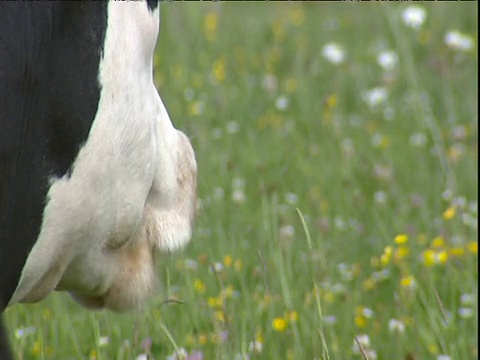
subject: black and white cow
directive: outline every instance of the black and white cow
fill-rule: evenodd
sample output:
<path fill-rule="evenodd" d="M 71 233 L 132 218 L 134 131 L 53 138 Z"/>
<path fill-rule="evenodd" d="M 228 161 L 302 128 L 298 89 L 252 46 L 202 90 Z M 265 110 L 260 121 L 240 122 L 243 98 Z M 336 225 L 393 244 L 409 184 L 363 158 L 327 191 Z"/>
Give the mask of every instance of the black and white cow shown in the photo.
<path fill-rule="evenodd" d="M 159 8 L 156 1 L 74 2 L 0 2 L 0 314 L 8 305 L 41 301 L 54 290 L 66 290 L 84 306 L 121 311 L 136 307 L 153 290 L 155 281 L 155 257 L 158 252 L 170 252 L 185 245 L 190 240 L 196 197 L 196 160 L 189 139 L 174 127 L 154 85 L 152 71 L 153 54 L 159 27 Z M 8 358 L 4 330 L 0 329 L 0 359 Z"/>

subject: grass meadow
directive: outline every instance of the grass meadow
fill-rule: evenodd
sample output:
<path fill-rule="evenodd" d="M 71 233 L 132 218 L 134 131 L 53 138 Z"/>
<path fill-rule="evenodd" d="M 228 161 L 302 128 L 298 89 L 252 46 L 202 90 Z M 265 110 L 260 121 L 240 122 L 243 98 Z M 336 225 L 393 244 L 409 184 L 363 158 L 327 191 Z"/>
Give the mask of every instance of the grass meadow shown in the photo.
<path fill-rule="evenodd" d="M 193 240 L 184 251 L 161 259 L 159 266 L 160 292 L 140 310 L 123 315 L 83 310 L 65 294 L 56 293 L 37 305 L 17 305 L 6 310 L 6 320 L 17 359 L 340 359 L 465 360 L 478 358 L 478 48 L 478 2 L 428 3 L 311 3 L 307 2 L 207 3 L 166 2 L 161 4 L 162 22 L 155 60 L 155 81 L 175 125 L 189 135 L 196 151 L 199 168 L 198 215 Z"/>

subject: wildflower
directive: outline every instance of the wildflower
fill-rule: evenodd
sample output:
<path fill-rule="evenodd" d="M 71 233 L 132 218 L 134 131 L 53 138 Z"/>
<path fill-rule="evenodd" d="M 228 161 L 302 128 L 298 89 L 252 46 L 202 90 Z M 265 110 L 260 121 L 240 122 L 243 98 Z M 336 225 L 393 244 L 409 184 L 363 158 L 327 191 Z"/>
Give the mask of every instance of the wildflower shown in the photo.
<path fill-rule="evenodd" d="M 262 81 L 262 85 L 263 89 L 271 93 L 276 91 L 278 87 L 278 81 L 276 77 L 274 75 L 270 74 L 266 74 L 263 79 Z"/>
<path fill-rule="evenodd" d="M 460 303 L 465 306 L 472 305 L 475 303 L 475 295 L 472 293 L 465 293 L 460 296 Z"/>
<path fill-rule="evenodd" d="M 298 195 L 290 192 L 285 194 L 285 200 L 288 204 L 292 205 L 296 205 L 298 202 Z"/>
<path fill-rule="evenodd" d="M 375 87 L 362 93 L 362 97 L 372 111 L 373 110 L 375 109 L 379 106 L 383 104 L 387 101 L 388 95 L 387 89 L 383 87 Z"/>
<path fill-rule="evenodd" d="M 275 104 L 276 109 L 280 111 L 284 111 L 288 108 L 289 104 L 289 100 L 285 95 L 281 95 L 276 99 Z"/>
<path fill-rule="evenodd" d="M 207 302 L 210 307 L 215 308 L 221 308 L 223 305 L 223 300 L 219 297 L 208 297 Z"/>
<path fill-rule="evenodd" d="M 101 336 L 98 341 L 98 343 L 100 347 L 105 346 L 109 343 L 109 337 L 107 336 Z"/>
<path fill-rule="evenodd" d="M 255 340 L 251 342 L 250 342 L 248 347 L 249 351 L 249 352 L 258 354 L 262 353 L 263 349 L 263 343 L 259 341 Z"/>
<path fill-rule="evenodd" d="M 366 326 L 367 320 L 366 322 L 366 317 L 362 315 L 356 315 L 354 319 L 355 325 L 359 328 L 363 328 Z"/>
<path fill-rule="evenodd" d="M 445 241 L 443 237 L 439 236 L 432 240 L 432 247 L 435 248 L 441 248 L 445 247 Z"/>
<path fill-rule="evenodd" d="M 444 264 L 447 262 L 448 258 L 448 252 L 444 250 L 442 251 L 436 251 L 430 249 L 426 250 L 422 253 L 422 254 L 424 265 L 430 267 L 428 266 L 432 266 L 435 264 Z"/>
<path fill-rule="evenodd" d="M 194 282 L 194 288 L 198 293 L 203 294 L 205 291 L 206 287 L 205 283 L 201 280 L 200 279 L 196 279 Z"/>
<path fill-rule="evenodd" d="M 237 133 L 239 131 L 240 127 L 239 123 L 236 121 L 229 121 L 226 125 L 226 129 L 228 133 L 233 134 Z"/>
<path fill-rule="evenodd" d="M 205 106 L 205 104 L 201 101 L 195 101 L 191 103 L 188 108 L 189 114 L 192 116 L 196 116 L 200 115 L 204 112 Z"/>
<path fill-rule="evenodd" d="M 377 63 L 386 71 L 391 71 L 395 69 L 397 65 L 398 61 L 398 58 L 397 53 L 391 50 L 386 50 L 388 51 L 383 51 L 377 55 Z"/>
<path fill-rule="evenodd" d="M 478 242 L 474 241 L 472 241 L 467 244 L 467 251 L 468 251 L 473 254 L 478 254 Z"/>
<path fill-rule="evenodd" d="M 344 62 L 345 58 L 345 51 L 342 46 L 336 43 L 332 42 L 330 42 L 323 46 L 322 50 L 322 54 L 324 58 L 325 58 L 330 62 L 336 65 L 341 63 Z"/>
<path fill-rule="evenodd" d="M 298 315 L 297 311 L 293 310 L 294 311 L 290 311 L 285 314 L 285 318 L 286 318 L 291 322 L 297 322 L 298 320 Z"/>
<path fill-rule="evenodd" d="M 220 262 L 216 262 L 211 265 L 209 270 L 214 273 L 218 273 L 223 271 L 224 269 L 224 267 L 222 263 Z"/>
<path fill-rule="evenodd" d="M 387 194 L 383 191 L 376 191 L 374 194 L 374 200 L 377 204 L 382 205 L 383 205 L 386 203 L 387 199 Z"/>
<path fill-rule="evenodd" d="M 28 335 L 35 333 L 37 329 L 33 326 L 31 326 L 29 327 L 16 329 L 14 334 L 16 339 L 19 339 Z"/>
<path fill-rule="evenodd" d="M 295 233 L 295 230 L 293 226 L 291 225 L 284 225 L 286 226 L 282 226 L 279 231 L 280 232 L 280 236 L 285 239 L 292 238 Z"/>
<path fill-rule="evenodd" d="M 408 242 L 408 235 L 404 234 L 400 234 L 396 236 L 395 235 L 394 242 L 399 245 L 404 244 Z"/>
<path fill-rule="evenodd" d="M 222 57 L 214 62 L 213 65 L 213 73 L 214 77 L 218 83 L 222 83 L 225 80 L 226 76 L 226 62 L 225 57 Z"/>
<path fill-rule="evenodd" d="M 441 354 L 437 356 L 437 360 L 451 360 L 451 357 L 447 355 L 443 354 Z"/>
<path fill-rule="evenodd" d="M 402 13 L 402 19 L 405 24 L 409 27 L 413 28 L 414 30 L 418 30 L 422 26 L 425 21 L 427 15 L 425 10 L 422 7 L 414 5 L 406 8 Z"/>
<path fill-rule="evenodd" d="M 458 257 L 463 256 L 465 252 L 464 248 L 460 247 L 456 247 L 448 250 L 448 254 L 451 256 L 455 256 Z"/>
<path fill-rule="evenodd" d="M 232 193 L 232 201 L 235 203 L 241 204 L 245 202 L 246 198 L 245 194 L 243 190 L 244 189 L 235 189 Z"/>
<path fill-rule="evenodd" d="M 220 311 L 216 311 L 214 314 L 215 319 L 221 322 L 225 322 L 225 313 L 223 311 L 219 310 Z"/>
<path fill-rule="evenodd" d="M 425 134 L 421 132 L 416 132 L 411 135 L 409 139 L 410 145 L 420 148 L 425 146 L 427 141 L 427 138 Z"/>
<path fill-rule="evenodd" d="M 464 319 L 473 317 L 474 313 L 472 308 L 462 307 L 458 309 L 458 313 L 460 317 Z"/>
<path fill-rule="evenodd" d="M 210 12 L 205 16 L 204 23 L 204 33 L 207 40 L 212 41 L 214 40 L 218 22 L 218 14 L 215 12 Z"/>
<path fill-rule="evenodd" d="M 386 246 L 388 247 L 385 247 L 384 251 L 380 258 L 380 261 L 382 266 L 386 266 L 389 262 L 391 258 L 393 250 L 391 246 Z"/>
<path fill-rule="evenodd" d="M 390 319 L 388 325 L 389 330 L 393 333 L 394 332 L 400 333 L 404 333 L 405 329 L 405 325 L 402 321 L 395 319 Z"/>
<path fill-rule="evenodd" d="M 305 19 L 305 13 L 301 10 L 297 8 L 291 12 L 291 21 L 294 26 L 298 26 L 297 27 L 302 25 Z"/>
<path fill-rule="evenodd" d="M 282 332 L 286 330 L 288 324 L 286 320 L 285 319 L 281 317 L 276 317 L 272 322 L 272 326 L 275 331 Z"/>
<path fill-rule="evenodd" d="M 458 51 L 466 52 L 472 50 L 474 46 L 474 42 L 473 38 L 468 35 L 456 30 L 452 31 L 448 31 L 444 38 L 444 41 L 447 46 L 453 50 Z"/>
<path fill-rule="evenodd" d="M 231 255 L 227 254 L 226 254 L 223 259 L 224 266 L 228 268 L 232 266 L 233 260 Z"/>
<path fill-rule="evenodd" d="M 201 345 L 205 345 L 208 341 L 208 337 L 204 334 L 199 334 L 198 337 L 198 343 Z"/>
<path fill-rule="evenodd" d="M 400 279 L 400 283 L 401 287 L 405 288 L 414 289 L 416 286 L 416 282 L 414 277 L 412 276 L 405 276 Z"/>
<path fill-rule="evenodd" d="M 145 353 L 141 353 L 143 354 L 139 354 L 135 359 L 136 360 L 148 360 L 149 358 L 149 356 Z"/>
<path fill-rule="evenodd" d="M 355 354 L 361 354 L 365 353 L 368 357 L 368 359 L 372 359 L 372 360 L 377 358 L 377 355 L 375 350 L 371 349 L 371 345 L 369 336 L 367 334 L 363 334 L 361 335 L 355 336 L 352 349 Z"/>
<path fill-rule="evenodd" d="M 448 258 L 448 252 L 446 251 L 441 251 L 437 253 L 438 262 L 441 264 L 445 264 L 447 262 Z"/>

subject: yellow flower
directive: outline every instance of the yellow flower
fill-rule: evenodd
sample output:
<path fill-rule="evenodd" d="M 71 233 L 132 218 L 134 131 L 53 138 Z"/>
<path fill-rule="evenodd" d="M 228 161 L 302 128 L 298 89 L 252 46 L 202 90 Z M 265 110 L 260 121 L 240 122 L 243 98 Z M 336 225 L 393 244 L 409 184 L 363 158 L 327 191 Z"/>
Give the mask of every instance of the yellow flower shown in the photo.
<path fill-rule="evenodd" d="M 332 303 L 335 299 L 335 295 L 332 291 L 328 291 L 324 293 L 324 301 L 328 303 Z"/>
<path fill-rule="evenodd" d="M 436 262 L 436 252 L 430 249 L 423 251 L 422 255 L 425 267 L 426 266 L 433 266 Z"/>
<path fill-rule="evenodd" d="M 363 328 L 365 327 L 367 322 L 365 317 L 362 315 L 357 315 L 354 320 L 355 324 L 358 328 Z"/>
<path fill-rule="evenodd" d="M 205 292 L 206 286 L 204 282 L 202 280 L 198 279 L 194 281 L 194 287 L 197 292 L 201 294 Z"/>
<path fill-rule="evenodd" d="M 441 251 L 437 253 L 437 257 L 438 261 L 440 264 L 444 264 L 446 263 L 448 259 L 448 255 L 447 251 Z"/>
<path fill-rule="evenodd" d="M 233 262 L 233 260 L 231 256 L 227 254 L 227 255 L 224 256 L 224 265 L 227 267 L 231 267 L 231 266 Z"/>
<path fill-rule="evenodd" d="M 297 322 L 298 320 L 298 315 L 297 311 L 292 310 L 294 311 L 285 312 L 285 318 L 289 320 L 291 322 Z"/>
<path fill-rule="evenodd" d="M 396 236 L 395 235 L 394 242 L 399 245 L 404 244 L 408 242 L 408 235 L 404 234 L 400 234 Z"/>
<path fill-rule="evenodd" d="M 255 341 L 262 343 L 264 342 L 264 338 L 262 332 L 259 330 L 257 330 L 255 334 Z"/>
<path fill-rule="evenodd" d="M 202 345 L 204 345 L 208 342 L 208 338 L 207 335 L 203 334 L 199 334 L 198 337 L 198 343 Z"/>
<path fill-rule="evenodd" d="M 366 290 L 370 290 L 374 289 L 376 285 L 376 281 L 371 277 L 370 277 L 365 280 L 364 280 L 363 284 L 363 288 Z"/>
<path fill-rule="evenodd" d="M 451 220 L 456 214 L 456 207 L 454 206 L 450 206 L 450 207 L 446 209 L 443 213 L 443 218 L 446 220 Z"/>
<path fill-rule="evenodd" d="M 407 246 L 399 246 L 395 251 L 395 259 L 398 260 L 402 259 L 406 257 L 410 254 L 410 248 Z"/>
<path fill-rule="evenodd" d="M 226 76 L 226 62 L 225 57 L 221 57 L 220 59 L 216 60 L 213 64 L 213 74 L 218 83 L 222 83 L 225 80 Z"/>
<path fill-rule="evenodd" d="M 215 319 L 221 322 L 225 322 L 225 313 L 223 311 L 219 310 L 214 313 Z"/>
<path fill-rule="evenodd" d="M 292 24 L 298 27 L 299 26 L 300 26 L 304 23 L 305 17 L 305 13 L 301 10 L 297 8 L 291 12 L 291 20 Z"/>
<path fill-rule="evenodd" d="M 286 330 L 288 324 L 286 320 L 285 319 L 281 317 L 276 317 L 272 322 L 272 326 L 275 331 L 282 332 Z"/>
<path fill-rule="evenodd" d="M 381 255 L 380 260 L 382 266 L 386 266 L 389 262 L 390 261 L 393 250 L 394 249 L 390 246 L 388 246 L 384 249 L 384 253 Z"/>
<path fill-rule="evenodd" d="M 207 40 L 212 41 L 216 38 L 215 37 L 218 21 L 218 14 L 215 12 L 210 12 L 205 16 L 204 23 L 204 33 Z"/>
<path fill-rule="evenodd" d="M 235 260 L 234 267 L 236 271 L 240 271 L 241 270 L 243 265 L 241 260 Z"/>
<path fill-rule="evenodd" d="M 439 350 L 437 346 L 434 344 L 429 344 L 428 347 L 429 352 L 433 354 L 438 354 Z"/>
<path fill-rule="evenodd" d="M 478 254 L 478 242 L 474 241 L 472 241 L 467 244 L 467 250 L 473 254 Z"/>
<path fill-rule="evenodd" d="M 400 285 L 404 288 L 414 288 L 416 284 L 415 280 L 413 276 L 405 276 L 400 279 Z"/>
<path fill-rule="evenodd" d="M 448 250 L 448 254 L 451 256 L 463 256 L 465 253 L 465 249 L 461 247 L 455 247 L 457 248 L 452 248 Z"/>
<path fill-rule="evenodd" d="M 436 248 L 440 248 L 445 247 L 445 241 L 443 237 L 439 236 L 432 240 L 432 247 Z"/>
<path fill-rule="evenodd" d="M 217 307 L 222 307 L 223 305 L 223 300 L 221 298 L 217 297 L 208 297 L 207 302 L 209 306 L 214 308 Z"/>

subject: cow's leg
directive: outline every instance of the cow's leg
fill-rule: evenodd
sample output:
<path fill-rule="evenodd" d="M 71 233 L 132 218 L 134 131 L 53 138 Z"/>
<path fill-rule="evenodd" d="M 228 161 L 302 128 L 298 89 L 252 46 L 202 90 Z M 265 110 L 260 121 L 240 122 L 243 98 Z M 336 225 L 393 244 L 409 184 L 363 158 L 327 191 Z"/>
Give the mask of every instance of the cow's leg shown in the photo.
<path fill-rule="evenodd" d="M 0 359 L 5 360 L 9 360 L 13 359 L 13 358 L 9 345 L 8 341 L 7 336 L 3 322 L 3 318 L 1 316 L 0 318 Z"/>

